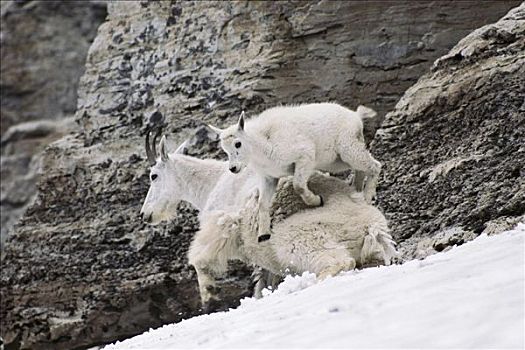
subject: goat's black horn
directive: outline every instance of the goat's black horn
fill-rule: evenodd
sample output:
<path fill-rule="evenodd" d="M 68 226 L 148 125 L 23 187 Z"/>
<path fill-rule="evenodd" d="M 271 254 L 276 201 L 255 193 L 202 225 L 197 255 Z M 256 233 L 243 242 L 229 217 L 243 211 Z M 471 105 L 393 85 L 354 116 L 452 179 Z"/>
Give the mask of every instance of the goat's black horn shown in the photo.
<path fill-rule="evenodd" d="M 155 159 L 157 156 L 156 146 L 158 137 L 162 134 L 162 127 L 159 127 L 153 139 L 152 145 L 152 149 Z"/>
<path fill-rule="evenodd" d="M 151 166 L 155 165 L 156 161 L 156 157 L 154 152 L 155 151 L 151 149 L 151 144 L 150 146 L 149 138 L 151 130 L 149 127 L 146 131 L 146 139 L 145 144 L 147 157 L 148 161 Z"/>

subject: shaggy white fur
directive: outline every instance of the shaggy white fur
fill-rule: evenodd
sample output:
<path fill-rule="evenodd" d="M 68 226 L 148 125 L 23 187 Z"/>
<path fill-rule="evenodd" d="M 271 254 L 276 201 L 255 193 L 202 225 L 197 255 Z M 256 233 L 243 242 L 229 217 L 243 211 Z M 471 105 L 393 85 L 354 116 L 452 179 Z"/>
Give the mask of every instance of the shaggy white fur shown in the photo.
<path fill-rule="evenodd" d="M 269 241 L 259 243 L 257 237 L 259 202 L 258 193 L 254 194 L 243 209 L 236 214 L 219 211 L 211 212 L 192 243 L 188 255 L 191 261 L 207 261 L 206 265 L 217 273 L 225 272 L 230 259 L 239 259 L 248 264 L 259 266 L 277 275 L 298 274 L 307 271 L 315 273 L 322 278 L 359 267 L 388 264 L 397 253 L 385 217 L 378 209 L 368 204 L 341 180 L 320 174 L 311 177 L 310 186 L 326 198 L 325 206 L 316 208 L 306 208 L 294 192 L 291 178 L 283 179 L 279 187 L 277 204 L 284 205 L 277 208 L 273 227 L 274 233 Z M 262 284 L 257 286 L 256 294 L 260 294 Z"/>
<path fill-rule="evenodd" d="M 160 144 L 160 154 L 150 173 L 151 185 L 141 211 L 143 218 L 153 224 L 176 216 L 176 207 L 182 199 L 200 209 L 201 229 L 196 233 L 188 253 L 189 263 L 196 269 L 202 302 L 205 306 L 216 298 L 214 273 L 225 273 L 228 260 L 240 260 L 252 265 L 260 266 L 274 274 L 282 276 L 286 273 L 309 271 L 317 273 L 323 277 L 369 263 L 387 264 L 395 251 L 384 216 L 375 208 L 365 203 L 361 196 L 355 196 L 355 192 L 341 180 L 321 175 L 314 175 L 310 181 L 311 187 L 326 198 L 325 206 L 317 208 L 307 208 L 301 199 L 296 195 L 290 178 L 283 181 L 277 192 L 274 219 L 274 237 L 268 242 L 257 243 L 259 199 L 252 194 L 259 188 L 255 175 L 249 168 L 236 175 L 229 171 L 227 163 L 208 159 L 202 160 L 182 154 L 183 145 L 174 153 L 168 155 L 164 136 Z M 260 297 L 260 291 L 266 284 L 275 282 L 274 275 L 259 280 L 255 294 Z"/>
<path fill-rule="evenodd" d="M 201 160 L 184 154 L 184 142 L 174 153 L 168 154 L 165 137 L 163 136 L 160 142 L 160 153 L 150 171 L 151 184 L 140 213 L 144 220 L 153 224 L 172 219 L 177 215 L 177 205 L 183 200 L 190 203 L 199 210 L 199 220 L 202 226 L 207 223 L 209 214 L 219 210 L 227 212 L 238 212 L 244 205 L 249 197 L 258 186 L 255 174 L 248 169 L 237 175 L 232 174 L 228 169 L 227 163 L 210 159 Z M 196 269 L 202 303 L 206 305 L 214 295 L 215 280 L 211 274 L 210 258 L 204 255 L 190 257 L 189 263 Z M 211 235 L 209 245 L 213 246 L 215 238 L 220 240 L 221 232 L 215 232 L 215 236 Z M 195 237 L 201 235 L 200 230 Z"/>
<path fill-rule="evenodd" d="M 252 169 L 262 178 L 259 236 L 269 233 L 269 209 L 276 184 L 276 179 L 293 174 L 293 187 L 308 206 L 321 206 L 324 198 L 309 189 L 307 185 L 308 180 L 315 170 L 339 172 L 349 169 L 356 170 L 356 189 L 361 190 L 363 186 L 362 182 L 366 176 L 364 192 L 366 201 L 370 203 L 375 194 L 381 164 L 373 158 L 366 148 L 364 140 L 362 119 L 375 117 L 376 112 L 364 106 L 359 106 L 356 111 L 352 111 L 335 103 L 318 103 L 295 106 L 285 106 L 268 109 L 255 118 L 246 122 L 242 113 L 238 124 L 223 130 L 212 127 L 220 136 L 222 147 L 229 157 L 230 171 L 237 173 L 246 166 Z"/>

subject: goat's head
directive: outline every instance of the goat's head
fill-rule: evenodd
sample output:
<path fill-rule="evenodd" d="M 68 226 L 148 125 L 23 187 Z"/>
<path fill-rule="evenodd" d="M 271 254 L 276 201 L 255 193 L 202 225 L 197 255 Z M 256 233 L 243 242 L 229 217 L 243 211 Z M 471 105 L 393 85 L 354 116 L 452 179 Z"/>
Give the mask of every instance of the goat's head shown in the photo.
<path fill-rule="evenodd" d="M 156 141 L 161 132 L 160 128 L 154 138 L 152 143 L 149 142 L 150 130 L 147 131 L 146 140 L 146 150 L 148 161 L 151 167 L 150 172 L 150 187 L 140 212 L 142 219 L 153 224 L 156 224 L 164 220 L 169 220 L 175 217 L 177 206 L 181 200 L 178 189 L 175 183 L 174 171 L 175 163 L 175 159 L 178 154 L 184 154 L 186 150 L 187 141 L 180 145 L 174 153 L 170 155 L 168 154 L 166 137 L 162 136 L 159 146 L 159 155 L 157 156 L 156 146 Z"/>
<path fill-rule="evenodd" d="M 247 160 L 247 154 L 249 150 L 248 143 L 248 139 L 244 130 L 245 117 L 243 111 L 240 116 L 239 121 L 236 125 L 233 125 L 225 129 L 220 129 L 210 125 L 208 127 L 218 134 L 220 139 L 222 149 L 227 153 L 229 162 L 229 170 L 233 173 L 239 173 L 246 166 Z"/>

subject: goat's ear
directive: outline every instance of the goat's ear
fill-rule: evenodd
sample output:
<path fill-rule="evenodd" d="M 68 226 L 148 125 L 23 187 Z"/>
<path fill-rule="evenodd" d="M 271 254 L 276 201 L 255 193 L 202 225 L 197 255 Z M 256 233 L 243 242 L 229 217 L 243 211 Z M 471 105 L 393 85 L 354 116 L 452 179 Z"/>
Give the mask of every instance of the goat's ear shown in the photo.
<path fill-rule="evenodd" d="M 211 130 L 218 135 L 220 135 L 223 131 L 224 130 L 217 127 L 207 124 L 206 126 Z"/>
<path fill-rule="evenodd" d="M 175 152 L 177 154 L 181 154 L 186 155 L 188 152 L 187 145 L 188 147 L 189 141 L 190 140 L 186 140 L 179 146 Z"/>
<path fill-rule="evenodd" d="M 161 160 L 164 162 L 168 161 L 169 158 L 167 150 L 166 137 L 167 136 L 163 135 L 160 142 L 160 152 Z"/>
<path fill-rule="evenodd" d="M 242 132 L 244 131 L 245 117 L 245 113 L 246 112 L 242 111 L 238 122 L 238 131 Z"/>

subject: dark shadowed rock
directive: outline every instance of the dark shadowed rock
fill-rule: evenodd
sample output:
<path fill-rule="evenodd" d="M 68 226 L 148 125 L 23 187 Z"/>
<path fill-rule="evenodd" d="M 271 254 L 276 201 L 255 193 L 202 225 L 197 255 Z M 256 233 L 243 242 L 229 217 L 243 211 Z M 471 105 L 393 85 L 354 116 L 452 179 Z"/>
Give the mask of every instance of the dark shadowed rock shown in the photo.
<path fill-rule="evenodd" d="M 172 147 L 191 137 L 190 155 L 221 157 L 217 144 L 203 127 L 203 121 L 222 127 L 234 122 L 243 108 L 251 115 L 276 104 L 334 100 L 353 108 L 364 103 L 383 113 L 389 110 L 405 90 L 440 57 L 470 31 L 495 20 L 519 2 L 488 2 L 481 6 L 476 2 L 246 2 L 117 2 L 109 2 L 107 21 L 101 25 L 89 52 L 85 71 L 78 90 L 77 132 L 60 139 L 45 150 L 37 198 L 8 242 L 1 277 L 1 334 L 12 348 L 74 348 L 114 341 L 169 322 L 175 322 L 199 313 L 197 284 L 193 270 L 187 265 L 186 252 L 190 241 L 198 226 L 194 209 L 182 207 L 178 220 L 154 227 L 141 223 L 138 214 L 149 185 L 144 142 L 145 131 L 151 123 L 164 122 Z M 223 307 L 237 305 L 239 296 L 249 293 L 249 269 L 236 267 L 222 286 Z M 394 175 L 381 186 L 392 186 Z M 388 164 L 384 174 L 394 173 Z M 376 155 L 383 159 L 382 150 L 376 149 Z M 392 159 L 400 155 L 392 150 Z"/>
<path fill-rule="evenodd" d="M 425 255 L 423 246 L 433 246 L 433 250 L 440 251 L 455 244 L 460 244 L 484 232 L 491 234 L 510 228 L 523 218 L 525 210 L 525 99 L 525 5 L 521 5 L 496 23 L 482 27 L 463 39 L 446 55 L 436 61 L 431 72 L 424 76 L 406 92 L 392 112 L 387 115 L 372 144 L 372 152 L 385 164 L 378 192 L 379 204 L 389 215 L 396 240 L 408 240 L 403 245 L 407 257 Z"/>

